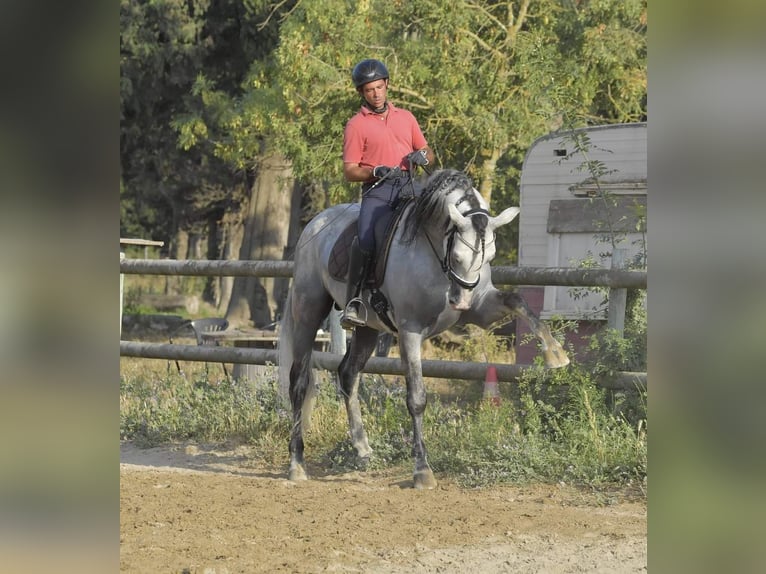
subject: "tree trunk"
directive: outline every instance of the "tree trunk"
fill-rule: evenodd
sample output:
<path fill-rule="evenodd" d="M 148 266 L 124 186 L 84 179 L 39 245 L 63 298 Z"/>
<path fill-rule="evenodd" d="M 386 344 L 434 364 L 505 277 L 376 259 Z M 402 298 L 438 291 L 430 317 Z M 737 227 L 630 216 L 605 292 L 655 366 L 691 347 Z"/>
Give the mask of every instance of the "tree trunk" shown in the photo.
<path fill-rule="evenodd" d="M 188 234 L 188 246 L 187 259 L 191 259 L 198 260 L 203 258 L 203 252 L 202 247 L 204 239 L 199 233 L 194 232 Z"/>
<path fill-rule="evenodd" d="M 275 153 L 267 153 L 258 166 L 255 182 L 252 187 L 244 223 L 244 234 L 239 256 L 239 260 L 281 260 L 288 241 L 291 205 L 295 184 L 289 161 Z M 262 327 L 272 323 L 282 302 L 280 293 L 276 290 L 277 278 L 235 277 L 226 317 L 234 327 L 251 321 L 254 326 Z"/>
<path fill-rule="evenodd" d="M 187 230 L 177 227 L 169 249 L 169 257 L 172 259 L 183 259 L 187 258 L 189 236 Z M 165 294 L 173 294 L 177 293 L 181 282 L 181 277 L 177 276 L 166 276 L 165 281 Z"/>
<path fill-rule="evenodd" d="M 206 257 L 210 260 L 218 260 L 221 256 L 219 245 L 219 238 L 220 228 L 219 221 L 221 216 L 220 212 L 211 212 L 208 217 L 207 228 L 207 242 Z M 207 277 L 203 291 L 203 300 L 215 306 L 220 299 L 220 277 Z"/>
<path fill-rule="evenodd" d="M 175 259 L 183 259 L 187 258 L 189 243 L 189 238 L 188 233 L 185 229 L 177 228 L 174 239 L 172 242 L 172 249 L 170 253 L 170 258 Z"/>
<path fill-rule="evenodd" d="M 223 235 L 222 240 L 223 248 L 222 259 L 227 260 L 235 260 L 241 248 L 243 233 L 243 229 L 242 225 L 225 219 L 222 224 L 223 230 Z M 227 309 L 230 301 L 234 282 L 234 278 L 230 276 L 224 276 L 220 278 L 220 298 L 216 303 L 216 308 L 220 311 Z"/>
<path fill-rule="evenodd" d="M 481 181 L 479 187 L 479 192 L 491 207 L 492 192 L 497 162 L 504 152 L 505 151 L 496 148 L 492 150 L 490 157 L 485 160 L 481 167 Z"/>

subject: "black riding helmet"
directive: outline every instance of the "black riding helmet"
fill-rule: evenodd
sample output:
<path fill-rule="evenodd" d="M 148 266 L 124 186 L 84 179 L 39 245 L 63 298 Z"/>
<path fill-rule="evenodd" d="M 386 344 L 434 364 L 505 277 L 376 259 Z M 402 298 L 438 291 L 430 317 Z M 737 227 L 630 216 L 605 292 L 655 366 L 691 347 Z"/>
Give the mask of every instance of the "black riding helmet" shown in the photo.
<path fill-rule="evenodd" d="M 381 61 L 374 59 L 365 59 L 356 64 L 352 72 L 352 81 L 357 89 L 367 83 L 381 79 L 389 79 L 389 74 L 387 68 Z"/>

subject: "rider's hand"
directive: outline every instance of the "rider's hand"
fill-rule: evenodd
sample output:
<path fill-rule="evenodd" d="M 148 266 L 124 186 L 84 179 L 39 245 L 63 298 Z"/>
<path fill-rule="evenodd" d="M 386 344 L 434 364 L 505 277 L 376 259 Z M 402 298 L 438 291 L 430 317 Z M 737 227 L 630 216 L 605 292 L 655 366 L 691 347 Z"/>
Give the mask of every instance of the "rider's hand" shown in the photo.
<path fill-rule="evenodd" d="M 412 152 L 406 156 L 406 160 L 412 164 L 415 165 L 425 166 L 429 164 L 426 151 L 427 150 L 423 149 Z"/>
<path fill-rule="evenodd" d="M 384 165 L 380 165 L 373 168 L 373 177 L 381 179 L 391 176 L 396 176 L 401 169 L 397 166 L 392 168 Z"/>

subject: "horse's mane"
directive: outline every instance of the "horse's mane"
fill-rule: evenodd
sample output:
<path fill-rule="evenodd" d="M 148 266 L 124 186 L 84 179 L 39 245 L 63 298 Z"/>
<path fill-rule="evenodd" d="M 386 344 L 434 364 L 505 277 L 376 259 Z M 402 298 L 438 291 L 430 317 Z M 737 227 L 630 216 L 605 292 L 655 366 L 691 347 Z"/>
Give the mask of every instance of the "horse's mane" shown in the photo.
<path fill-rule="evenodd" d="M 402 238 L 403 243 L 411 243 L 422 225 L 426 224 L 442 226 L 446 233 L 450 220 L 447 205 L 447 198 L 454 190 L 462 190 L 465 194 L 457 199 L 456 203 L 466 201 L 470 209 L 476 209 L 480 207 L 478 199 L 473 192 L 473 185 L 471 180 L 464 172 L 452 169 L 445 169 L 434 172 L 428 179 L 421 195 L 416 198 L 415 203 L 404 224 Z"/>

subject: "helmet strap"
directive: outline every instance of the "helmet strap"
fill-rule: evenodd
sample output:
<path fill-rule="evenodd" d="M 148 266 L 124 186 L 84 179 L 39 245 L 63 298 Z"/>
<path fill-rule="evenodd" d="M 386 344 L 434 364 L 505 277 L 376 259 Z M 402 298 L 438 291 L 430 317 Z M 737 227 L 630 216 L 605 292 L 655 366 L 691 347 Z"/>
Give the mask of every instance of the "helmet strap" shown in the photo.
<path fill-rule="evenodd" d="M 363 103 L 362 105 L 370 110 L 374 113 L 377 114 L 381 114 L 385 113 L 388 108 L 388 103 L 386 100 L 381 108 L 374 108 L 368 103 L 366 99 L 363 98 Z"/>

